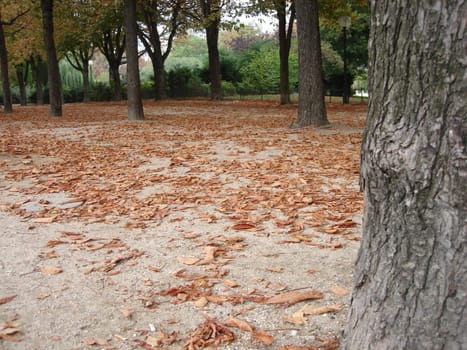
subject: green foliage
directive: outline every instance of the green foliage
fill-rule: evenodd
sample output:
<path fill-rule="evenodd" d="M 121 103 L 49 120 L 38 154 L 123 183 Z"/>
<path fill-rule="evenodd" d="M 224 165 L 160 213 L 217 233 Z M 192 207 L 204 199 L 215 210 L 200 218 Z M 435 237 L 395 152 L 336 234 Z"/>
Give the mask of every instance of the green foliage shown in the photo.
<path fill-rule="evenodd" d="M 62 86 L 63 90 L 71 90 L 83 87 L 82 86 L 82 74 L 71 66 L 66 60 L 62 60 L 59 64 L 61 78 Z"/>
<path fill-rule="evenodd" d="M 208 85 L 202 82 L 198 71 L 192 69 L 188 67 L 176 67 L 168 72 L 167 83 L 168 84 L 169 96 L 173 98 L 180 98 L 198 96 L 206 96 L 208 92 Z"/>
<path fill-rule="evenodd" d="M 241 86 L 242 93 L 250 94 L 255 93 L 265 94 L 266 93 L 276 93 L 279 89 L 279 53 L 277 49 L 268 45 L 264 45 L 259 48 L 260 49 L 253 53 L 248 53 L 249 59 L 244 66 L 240 70 L 243 78 Z"/>
<path fill-rule="evenodd" d="M 106 83 L 102 82 L 97 82 L 92 84 L 90 93 L 90 97 L 92 101 L 109 101 L 112 99 L 113 95 L 113 91 L 110 86 Z"/>

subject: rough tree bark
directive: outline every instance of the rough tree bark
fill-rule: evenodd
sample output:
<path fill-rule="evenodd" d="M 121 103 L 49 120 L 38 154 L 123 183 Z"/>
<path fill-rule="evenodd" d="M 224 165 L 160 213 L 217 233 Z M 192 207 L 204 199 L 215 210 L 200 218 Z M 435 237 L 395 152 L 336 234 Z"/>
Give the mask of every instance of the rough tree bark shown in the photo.
<path fill-rule="evenodd" d="M 200 0 L 200 4 L 202 13 L 202 17 L 205 22 L 206 39 L 208 51 L 209 72 L 210 84 L 210 96 L 211 100 L 222 100 L 221 71 L 221 67 L 218 46 L 219 30 L 221 18 L 221 7 L 220 0 Z"/>
<path fill-rule="evenodd" d="M 289 56 L 291 45 L 293 26 L 295 19 L 295 5 L 293 0 L 289 10 L 290 14 L 288 24 L 287 23 L 287 0 L 279 0 L 275 2 L 276 10 L 276 15 L 278 19 L 279 46 L 280 68 L 280 104 L 290 104 L 289 73 Z"/>
<path fill-rule="evenodd" d="M 372 0 L 370 4 L 371 28 L 369 47 L 370 104 L 362 150 L 361 181 L 365 196 L 363 238 L 357 261 L 354 287 L 344 349 L 465 349 L 467 342 L 467 238 L 466 223 L 467 201 L 467 125 L 466 40 L 467 2 L 463 0 L 424 1 Z"/>
<path fill-rule="evenodd" d="M 3 26 L 3 22 L 0 22 L 0 65 L 3 95 L 3 104 L 4 106 L 3 111 L 6 113 L 13 113 L 12 102 L 12 98 L 10 86 L 8 66 L 8 57 Z"/>
<path fill-rule="evenodd" d="M 53 12 L 53 0 L 41 0 L 41 4 L 43 23 L 44 40 L 47 58 L 48 74 L 49 97 L 50 109 L 50 116 L 62 116 L 62 101 L 61 84 L 59 68 L 56 52 L 54 37 Z"/>
<path fill-rule="evenodd" d="M 127 69 L 127 84 L 128 106 L 128 120 L 144 120 L 144 116 L 143 109 L 140 86 L 138 59 L 137 36 L 136 11 L 136 0 L 124 0 L 124 12 L 126 36 L 125 45 L 126 43 Z"/>
<path fill-rule="evenodd" d="M 298 120 L 290 126 L 295 127 L 302 127 L 310 125 L 320 126 L 329 124 L 326 113 L 324 91 L 324 87 L 320 41 L 318 10 L 318 5 L 317 0 L 295 0 L 296 13 L 297 19 L 298 42 L 299 54 L 299 93 Z"/>

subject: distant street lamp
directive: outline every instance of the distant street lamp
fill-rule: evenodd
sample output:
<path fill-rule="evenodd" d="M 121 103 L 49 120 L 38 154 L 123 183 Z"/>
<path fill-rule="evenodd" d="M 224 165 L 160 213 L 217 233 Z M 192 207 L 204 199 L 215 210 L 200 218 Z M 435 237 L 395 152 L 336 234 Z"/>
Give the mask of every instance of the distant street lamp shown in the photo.
<path fill-rule="evenodd" d="M 351 22 L 351 18 L 348 16 L 341 16 L 338 20 L 339 24 L 342 26 L 343 30 L 343 51 L 344 55 L 343 59 L 344 63 L 344 70 L 343 93 L 343 104 L 349 104 L 349 99 L 348 78 L 347 55 L 346 31 L 349 26 L 350 26 Z"/>

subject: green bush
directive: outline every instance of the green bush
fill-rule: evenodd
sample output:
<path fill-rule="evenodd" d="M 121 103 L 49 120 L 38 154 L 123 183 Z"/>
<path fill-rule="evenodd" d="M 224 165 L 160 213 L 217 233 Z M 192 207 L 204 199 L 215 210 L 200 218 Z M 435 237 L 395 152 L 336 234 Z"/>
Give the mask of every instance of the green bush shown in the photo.
<path fill-rule="evenodd" d="M 112 100 L 113 94 L 112 90 L 108 84 L 101 82 L 96 82 L 92 84 L 90 91 L 90 97 L 92 101 L 108 101 Z"/>

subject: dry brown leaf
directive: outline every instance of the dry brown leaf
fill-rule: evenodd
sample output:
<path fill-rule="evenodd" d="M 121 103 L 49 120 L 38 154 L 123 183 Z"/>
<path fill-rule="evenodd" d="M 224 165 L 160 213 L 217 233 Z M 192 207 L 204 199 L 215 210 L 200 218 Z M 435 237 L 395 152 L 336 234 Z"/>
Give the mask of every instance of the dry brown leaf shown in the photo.
<path fill-rule="evenodd" d="M 226 287 L 234 288 L 239 286 L 240 285 L 236 282 L 232 280 L 224 280 L 224 285 L 228 286 Z"/>
<path fill-rule="evenodd" d="M 105 346 L 110 344 L 105 340 L 105 339 L 93 337 L 94 338 L 87 338 L 83 341 L 88 345 L 96 345 Z"/>
<path fill-rule="evenodd" d="M 1 298 L 0 299 L 0 305 L 5 304 L 9 302 L 15 298 L 16 296 L 17 295 L 12 295 L 12 296 Z"/>
<path fill-rule="evenodd" d="M 41 300 L 48 298 L 51 295 L 48 293 L 40 293 L 33 296 L 36 297 L 34 298 Z"/>
<path fill-rule="evenodd" d="M 209 302 L 207 298 L 206 297 L 202 297 L 200 298 L 194 302 L 194 305 L 198 307 L 202 307 L 206 306 Z"/>
<path fill-rule="evenodd" d="M 36 223 L 51 223 L 55 220 L 57 216 L 53 216 L 51 217 L 37 218 L 33 221 Z"/>
<path fill-rule="evenodd" d="M 161 270 L 161 268 L 154 266 L 148 266 L 147 269 L 154 272 L 160 272 Z"/>
<path fill-rule="evenodd" d="M 348 295 L 349 292 L 348 289 L 345 288 L 340 286 L 336 286 L 332 288 L 331 289 L 330 291 L 334 294 L 340 296 L 344 296 Z"/>
<path fill-rule="evenodd" d="M 46 247 L 52 248 L 56 246 L 56 245 L 63 244 L 67 244 L 68 242 L 56 239 L 57 240 L 51 240 L 47 242 Z"/>
<path fill-rule="evenodd" d="M 254 331 L 254 327 L 252 326 L 247 322 L 243 320 L 237 318 L 231 317 L 229 317 L 227 321 L 225 323 L 226 326 L 235 327 L 248 332 L 252 332 Z"/>
<path fill-rule="evenodd" d="M 257 331 L 259 332 L 254 332 L 253 335 L 254 339 L 260 341 L 266 345 L 271 345 L 275 341 L 274 337 L 266 333 L 267 332 Z"/>
<path fill-rule="evenodd" d="M 313 290 L 308 291 L 303 292 L 297 291 L 286 292 L 275 295 L 269 298 L 264 302 L 267 304 L 279 304 L 292 305 L 299 302 L 306 300 L 313 299 L 320 299 L 324 296 L 321 292 Z"/>
<path fill-rule="evenodd" d="M 255 228 L 255 225 L 250 223 L 242 222 L 235 224 L 232 228 L 235 230 L 247 230 Z"/>
<path fill-rule="evenodd" d="M 335 312 L 340 310 L 344 305 L 345 304 L 336 304 L 338 305 L 324 306 L 318 307 L 310 305 L 306 305 L 299 310 L 301 312 L 305 315 L 320 315 L 322 314 Z"/>
<path fill-rule="evenodd" d="M 304 313 L 299 310 L 299 311 L 296 312 L 292 314 L 287 314 L 283 316 L 283 320 L 286 322 L 291 323 L 297 325 L 302 325 L 306 324 L 308 320 L 305 316 Z"/>
<path fill-rule="evenodd" d="M 272 272 L 279 273 L 283 272 L 283 267 L 277 266 L 273 267 L 270 267 L 266 268 L 266 270 Z"/>
<path fill-rule="evenodd" d="M 64 271 L 62 270 L 64 269 L 54 266 L 48 265 L 40 268 L 40 271 L 44 274 L 49 275 L 53 275 L 58 274 Z"/>
<path fill-rule="evenodd" d="M 132 317 L 133 311 L 130 309 L 124 308 L 120 310 L 123 316 L 130 319 Z"/>
<path fill-rule="evenodd" d="M 193 265 L 199 262 L 200 260 L 200 259 L 192 257 L 178 257 L 177 260 L 181 263 L 187 265 Z"/>

